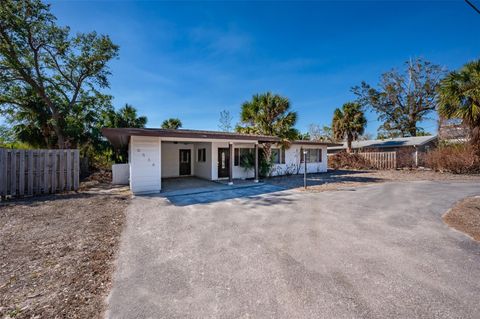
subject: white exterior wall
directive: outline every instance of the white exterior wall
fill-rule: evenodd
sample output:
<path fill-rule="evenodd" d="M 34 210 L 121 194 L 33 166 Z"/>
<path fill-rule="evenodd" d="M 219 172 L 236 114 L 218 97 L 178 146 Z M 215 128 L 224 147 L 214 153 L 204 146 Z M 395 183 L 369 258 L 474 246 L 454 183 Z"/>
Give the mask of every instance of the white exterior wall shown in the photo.
<path fill-rule="evenodd" d="M 113 164 L 112 167 L 112 184 L 115 185 L 128 185 L 129 183 L 129 169 L 130 165 L 128 163 L 126 164 Z"/>
<path fill-rule="evenodd" d="M 130 139 L 129 153 L 130 175 L 130 188 L 133 193 L 153 193 L 160 192 L 161 188 L 161 165 L 160 161 L 161 157 L 161 140 L 157 137 L 132 136 Z"/>
<path fill-rule="evenodd" d="M 218 148 L 229 148 L 229 142 L 212 142 L 212 153 L 211 169 L 212 175 L 211 180 L 218 180 Z M 239 166 L 233 166 L 233 178 L 236 179 L 254 178 L 254 169 L 247 170 L 247 171 L 243 168 Z M 254 144 L 241 143 L 234 144 L 234 148 L 254 148 Z"/>
<path fill-rule="evenodd" d="M 161 151 L 162 156 L 161 157 L 162 178 L 175 177 L 180 176 L 179 171 L 180 167 L 179 150 L 182 149 L 189 149 L 191 152 L 191 175 L 195 175 L 194 164 L 194 159 L 196 158 L 194 152 L 194 144 L 190 143 L 179 142 L 176 144 L 169 142 L 162 142 Z"/>
<path fill-rule="evenodd" d="M 301 163 L 301 159 L 304 155 L 300 153 L 302 149 L 321 149 L 322 155 L 322 161 L 318 163 L 307 163 L 307 173 L 312 173 L 327 172 L 327 146 L 320 146 L 292 145 L 290 148 L 285 150 L 285 164 L 274 164 L 271 174 L 273 176 L 283 175 L 298 174 L 304 174 L 304 163 Z"/>
<path fill-rule="evenodd" d="M 194 165 L 195 176 L 206 179 L 211 180 L 212 178 L 212 143 L 194 143 L 194 153 L 192 157 Z M 198 149 L 203 149 L 204 147 L 206 150 L 206 162 L 198 162 Z"/>

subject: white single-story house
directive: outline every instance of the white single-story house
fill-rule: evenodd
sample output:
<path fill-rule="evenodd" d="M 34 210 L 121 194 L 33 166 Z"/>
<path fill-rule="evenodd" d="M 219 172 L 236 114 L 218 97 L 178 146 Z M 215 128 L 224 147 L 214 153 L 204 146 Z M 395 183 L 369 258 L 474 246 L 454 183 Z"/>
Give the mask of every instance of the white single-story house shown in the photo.
<path fill-rule="evenodd" d="M 265 143 L 272 145 L 272 152 L 274 163 L 271 175 L 300 174 L 304 172 L 303 153 L 307 159 L 307 173 L 327 172 L 327 146 L 332 146 L 336 144 L 303 140 L 293 141 L 288 149 L 282 149 L 279 137 L 225 132 L 178 129 L 120 128 L 104 128 L 101 133 L 115 146 L 128 145 L 129 153 L 129 183 L 132 193 L 151 193 L 160 192 L 162 188 L 162 178 L 193 176 L 208 180 L 228 180 L 230 184 L 236 179 L 252 179 L 258 182 L 259 174 L 259 151 Z M 241 165 L 248 153 L 255 164 L 252 165 Z"/>

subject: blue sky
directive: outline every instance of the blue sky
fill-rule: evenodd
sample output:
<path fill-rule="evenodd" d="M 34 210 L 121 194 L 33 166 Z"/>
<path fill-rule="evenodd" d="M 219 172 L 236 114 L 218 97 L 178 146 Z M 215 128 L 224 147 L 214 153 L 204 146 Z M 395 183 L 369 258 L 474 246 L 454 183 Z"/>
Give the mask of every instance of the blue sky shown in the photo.
<path fill-rule="evenodd" d="M 270 91 L 289 97 L 293 110 L 298 111 L 299 117 L 297 128 L 306 132 L 310 123 L 330 125 L 333 109 L 354 98 L 349 89 L 363 80 L 376 85 L 381 73 L 402 65 L 408 58 L 420 56 L 451 69 L 457 68 L 466 62 L 480 57 L 480 16 L 462 1 L 435 1 L 375 1 L 250 2 L 171 2 L 147 1 L 53 1 L 52 8 L 61 25 L 69 25 L 74 32 L 96 31 L 110 35 L 113 41 L 120 46 L 120 58 L 111 63 L 111 88 L 108 93 L 114 95 L 114 105 L 118 108 L 127 103 L 134 105 L 140 113 L 148 116 L 148 127 L 159 127 L 163 120 L 170 117 L 180 117 L 185 128 L 202 129 L 217 129 L 220 110 L 229 110 L 237 122 L 241 103 L 250 99 L 253 94 Z M 374 113 L 369 113 L 367 131 L 375 134 L 379 124 Z M 426 131 L 436 132 L 435 120 L 424 123 Z"/>

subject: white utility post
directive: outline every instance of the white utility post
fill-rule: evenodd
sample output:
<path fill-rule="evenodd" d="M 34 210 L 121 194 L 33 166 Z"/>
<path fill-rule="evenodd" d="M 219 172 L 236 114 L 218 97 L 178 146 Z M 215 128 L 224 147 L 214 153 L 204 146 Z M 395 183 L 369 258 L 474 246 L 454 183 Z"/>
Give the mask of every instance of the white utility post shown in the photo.
<path fill-rule="evenodd" d="M 303 151 L 304 161 L 304 189 L 307 189 L 307 158 L 306 160 L 307 151 L 305 150 Z"/>

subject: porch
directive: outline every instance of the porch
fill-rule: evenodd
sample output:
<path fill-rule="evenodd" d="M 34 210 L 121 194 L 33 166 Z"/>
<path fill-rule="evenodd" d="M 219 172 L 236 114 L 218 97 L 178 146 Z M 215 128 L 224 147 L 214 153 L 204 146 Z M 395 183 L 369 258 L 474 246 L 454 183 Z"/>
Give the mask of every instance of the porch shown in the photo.
<path fill-rule="evenodd" d="M 164 191 L 164 182 L 168 184 L 170 179 L 173 184 L 165 186 L 166 188 L 173 187 L 177 190 L 184 188 L 191 188 L 196 185 L 200 184 L 204 184 L 210 181 L 220 181 L 228 183 L 230 185 L 237 181 L 248 179 L 254 180 L 258 183 L 258 165 L 259 147 L 258 142 L 241 141 L 237 142 L 227 141 L 208 141 L 186 140 L 170 139 L 172 140 L 161 140 L 160 145 L 161 149 L 160 153 L 162 188 Z M 244 159 L 248 154 L 250 167 L 244 165 Z M 171 180 L 177 178 L 184 178 L 187 177 L 197 177 L 200 179 L 185 179 Z"/>

